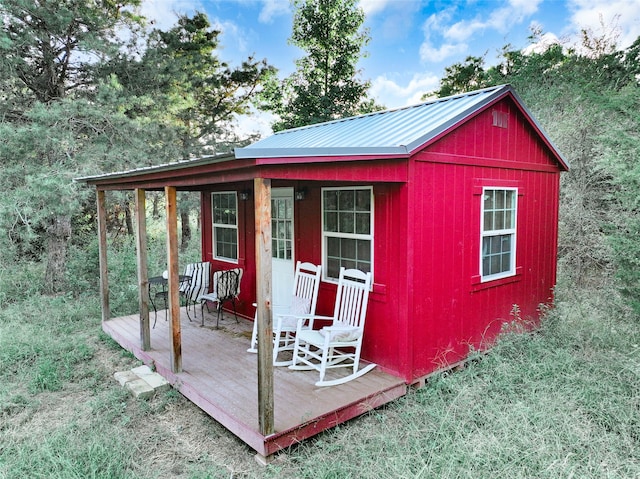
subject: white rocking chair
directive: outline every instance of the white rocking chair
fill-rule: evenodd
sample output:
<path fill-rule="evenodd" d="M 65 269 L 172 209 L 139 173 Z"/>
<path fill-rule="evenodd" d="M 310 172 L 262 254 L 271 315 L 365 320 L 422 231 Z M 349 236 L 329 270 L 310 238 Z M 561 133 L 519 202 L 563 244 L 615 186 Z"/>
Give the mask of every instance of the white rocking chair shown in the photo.
<path fill-rule="evenodd" d="M 274 366 L 284 366 L 292 364 L 292 360 L 278 361 L 278 357 L 281 352 L 289 350 L 293 352 L 295 341 L 295 334 L 300 322 L 300 329 L 312 329 L 316 306 L 321 273 L 321 266 L 306 262 L 297 261 L 293 283 L 292 300 L 291 305 L 286 309 L 273 311 L 273 331 L 274 337 L 273 362 Z M 257 322 L 254 318 L 254 324 L 251 342 L 251 346 L 247 351 L 257 353 Z"/>
<path fill-rule="evenodd" d="M 334 313 L 332 317 L 315 316 L 314 319 L 331 320 L 332 324 L 319 330 L 302 329 L 300 322 L 296 332 L 294 349 L 293 364 L 288 368 L 298 370 L 307 370 L 314 369 L 320 372 L 319 381 L 314 384 L 318 386 L 331 386 L 345 383 L 361 376 L 375 368 L 376 364 L 370 364 L 359 370 L 360 357 L 369 293 L 371 285 L 371 273 L 364 273 L 358 270 L 341 268 L 339 278 Z M 347 376 L 333 380 L 325 381 L 325 374 L 328 369 L 339 368 L 344 367 L 352 368 L 352 372 Z"/>

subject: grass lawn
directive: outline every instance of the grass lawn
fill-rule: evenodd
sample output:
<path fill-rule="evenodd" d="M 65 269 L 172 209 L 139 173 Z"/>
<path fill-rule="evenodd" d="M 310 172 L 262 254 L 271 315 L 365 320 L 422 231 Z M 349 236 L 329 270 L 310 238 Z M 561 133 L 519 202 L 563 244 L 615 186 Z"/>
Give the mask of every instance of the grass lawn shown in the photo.
<path fill-rule="evenodd" d="M 0 478 L 280 478 L 640 478 L 640 336 L 638 319 L 612 307 L 609 293 L 585 294 L 560 288 L 557 308 L 549 314 L 538 332 L 523 335 L 507 334 L 490 353 L 474 357 L 464 370 L 434 375 L 426 386 L 397 401 L 281 453 L 274 463 L 264 469 L 253 461 L 254 452 L 173 390 L 147 402 L 133 400 L 112 378 L 113 373 L 139 364 L 100 331 L 97 297 L 42 297 L 30 295 L 28 300 L 4 304 L 0 311 Z"/>

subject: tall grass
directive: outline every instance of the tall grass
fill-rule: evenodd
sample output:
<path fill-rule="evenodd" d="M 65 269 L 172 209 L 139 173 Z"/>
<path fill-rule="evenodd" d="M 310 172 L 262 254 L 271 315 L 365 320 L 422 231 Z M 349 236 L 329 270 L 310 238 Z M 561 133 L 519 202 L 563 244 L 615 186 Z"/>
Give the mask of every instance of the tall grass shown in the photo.
<path fill-rule="evenodd" d="M 165 477 L 204 478 L 254 477 L 282 478 L 640 478 L 640 335 L 635 318 L 612 302 L 613 294 L 606 290 L 581 292 L 560 288 L 557 307 L 532 334 L 506 334 L 491 352 L 476 355 L 462 371 L 435 374 L 425 386 L 390 404 L 283 452 L 273 464 L 264 469 L 253 462 L 251 450 L 177 393 L 169 392 L 146 402 L 133 400 L 112 378 L 113 372 L 134 367 L 138 363 L 100 332 L 98 301 L 96 295 L 48 297 L 35 295 L 0 308 L 0 478 L 148 478 Z"/>
<path fill-rule="evenodd" d="M 551 312 L 537 332 L 524 335 L 508 334 L 487 355 L 479 356 L 460 372 L 436 374 L 420 389 L 383 410 L 298 447 L 292 456 L 301 467 L 290 477 L 361 478 L 395 477 L 454 478 L 460 477 L 503 478 L 631 478 L 640 477 L 640 335 L 635 322 L 620 311 L 613 312 L 611 302 L 598 295 L 560 298 L 557 309 Z"/>

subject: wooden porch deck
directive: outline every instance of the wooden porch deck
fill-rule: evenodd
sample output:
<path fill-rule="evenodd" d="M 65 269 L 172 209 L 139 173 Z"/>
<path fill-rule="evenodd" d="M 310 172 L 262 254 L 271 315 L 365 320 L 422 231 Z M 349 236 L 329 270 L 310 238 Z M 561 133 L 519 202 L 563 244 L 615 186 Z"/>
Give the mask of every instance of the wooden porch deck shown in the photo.
<path fill-rule="evenodd" d="M 258 421 L 257 355 L 248 352 L 253 322 L 240 318 L 237 324 L 233 316 L 226 314 L 219 329 L 215 329 L 215 316 L 205 312 L 205 326 L 201 326 L 200 309 L 196 320 L 188 321 L 185 308 L 181 308 L 181 328 L 183 373 L 172 373 L 170 367 L 170 343 L 169 324 L 165 319 L 164 311 L 159 311 L 156 327 L 151 330 L 151 351 L 142 351 L 140 344 L 139 315 L 134 315 L 111 319 L 102 323 L 103 330 L 124 348 L 133 353 L 138 359 L 151 366 L 187 398 L 264 457 L 389 402 L 405 394 L 407 389 L 403 380 L 375 369 L 362 377 L 342 385 L 319 388 L 315 386 L 318 372 L 292 371 L 285 367 L 276 367 L 274 373 L 274 387 L 275 433 L 266 437 L 260 433 Z M 330 372 L 337 377 L 347 371 L 334 370 Z"/>

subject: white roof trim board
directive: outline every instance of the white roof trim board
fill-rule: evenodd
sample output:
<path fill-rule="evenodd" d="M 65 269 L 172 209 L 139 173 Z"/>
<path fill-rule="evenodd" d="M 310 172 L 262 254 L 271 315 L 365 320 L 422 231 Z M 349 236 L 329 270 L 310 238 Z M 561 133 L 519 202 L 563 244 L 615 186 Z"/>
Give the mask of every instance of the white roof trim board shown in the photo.
<path fill-rule="evenodd" d="M 263 158 L 325 156 L 396 155 L 408 155 L 443 132 L 507 92 L 515 93 L 509 85 L 503 85 L 439 99 L 413 106 L 389 110 L 282 131 L 243 148 L 234 149 L 236 158 Z"/>

